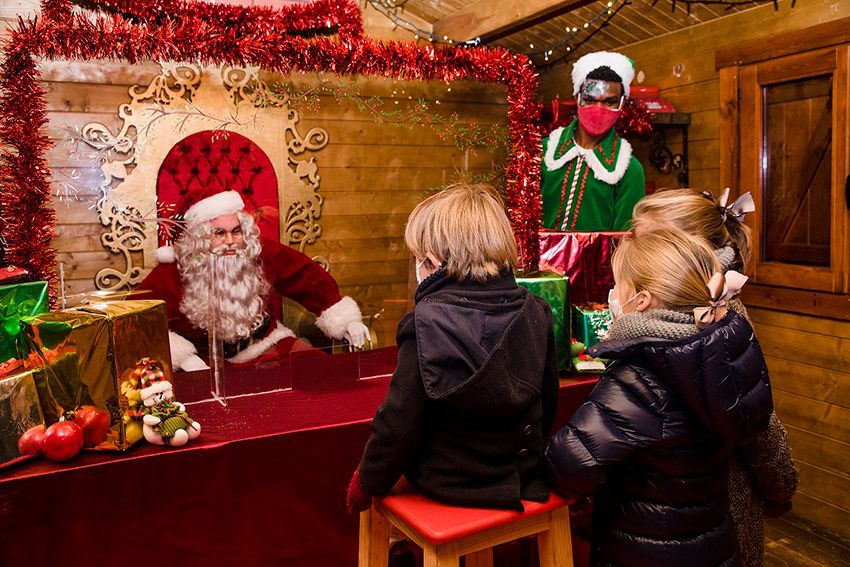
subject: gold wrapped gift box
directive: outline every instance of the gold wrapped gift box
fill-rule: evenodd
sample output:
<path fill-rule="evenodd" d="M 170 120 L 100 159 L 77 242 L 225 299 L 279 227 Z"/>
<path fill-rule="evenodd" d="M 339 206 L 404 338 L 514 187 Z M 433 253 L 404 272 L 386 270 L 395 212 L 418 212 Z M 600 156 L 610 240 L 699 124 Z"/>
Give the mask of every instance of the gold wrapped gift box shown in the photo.
<path fill-rule="evenodd" d="M 18 449 L 18 440 L 22 434 L 32 427 L 44 423 L 35 381 L 35 375 L 39 374 L 41 370 L 24 371 L 8 375 L 0 379 L 0 466 L 21 456 Z"/>
<path fill-rule="evenodd" d="M 165 303 L 156 300 L 136 301 L 107 302 L 59 312 L 48 313 L 24 319 L 21 344 L 23 358 L 29 368 L 42 368 L 35 381 L 46 426 L 56 422 L 64 413 L 84 405 L 93 405 L 110 413 L 110 430 L 106 440 L 95 447 L 99 450 L 124 450 L 143 437 L 141 423 L 138 418 L 139 387 L 133 374 L 139 360 L 146 357 L 159 361 L 163 366 L 167 380 L 172 381 Z"/>

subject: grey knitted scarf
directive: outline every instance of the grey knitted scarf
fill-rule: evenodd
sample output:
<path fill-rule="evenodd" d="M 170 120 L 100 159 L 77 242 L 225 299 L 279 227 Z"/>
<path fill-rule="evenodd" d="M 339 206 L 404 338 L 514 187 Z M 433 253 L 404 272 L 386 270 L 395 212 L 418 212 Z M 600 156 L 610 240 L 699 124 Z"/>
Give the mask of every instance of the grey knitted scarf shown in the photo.
<path fill-rule="evenodd" d="M 624 315 L 612 323 L 606 340 L 621 340 L 647 337 L 669 339 L 679 339 L 688 337 L 697 333 L 693 313 L 682 313 L 665 309 L 650 309 L 643 312 L 635 312 Z M 714 251 L 724 273 L 735 265 L 737 254 L 731 246 L 724 246 Z M 746 316 L 746 312 L 739 300 L 735 298 L 728 303 L 730 308 Z"/>
<path fill-rule="evenodd" d="M 727 245 L 715 250 L 714 253 L 719 262 L 723 273 L 727 272 L 735 266 L 737 255 L 735 251 L 732 247 Z"/>
<path fill-rule="evenodd" d="M 665 309 L 650 309 L 643 312 L 633 312 L 622 316 L 613 322 L 605 340 L 624 340 L 645 337 L 669 339 L 679 339 L 688 337 L 697 333 L 693 313 L 682 313 Z"/>

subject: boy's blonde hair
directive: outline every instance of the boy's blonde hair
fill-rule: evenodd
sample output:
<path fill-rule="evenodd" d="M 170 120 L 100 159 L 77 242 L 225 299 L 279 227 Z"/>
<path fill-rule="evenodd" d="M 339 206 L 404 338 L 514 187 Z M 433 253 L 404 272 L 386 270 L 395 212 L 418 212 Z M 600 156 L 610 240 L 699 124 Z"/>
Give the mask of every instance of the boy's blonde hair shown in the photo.
<path fill-rule="evenodd" d="M 633 227 L 638 231 L 642 228 L 649 230 L 668 227 L 679 229 L 690 235 L 704 239 L 716 249 L 729 245 L 735 250 L 741 263 L 745 266 L 749 259 L 751 249 L 750 242 L 750 229 L 730 215 L 723 216 L 717 203 L 695 189 L 665 189 L 646 197 L 637 203 L 633 211 Z"/>
<path fill-rule="evenodd" d="M 458 281 L 469 279 L 478 282 L 483 282 L 506 271 L 515 269 L 517 262 L 517 250 L 514 235 L 501 200 L 493 188 L 483 184 L 456 184 L 420 202 L 410 215 L 405 231 L 405 242 L 410 251 L 419 259 L 424 259 L 429 253 L 444 266 L 449 277 Z"/>
<path fill-rule="evenodd" d="M 647 291 L 658 301 L 659 307 L 680 312 L 690 312 L 696 307 L 707 306 L 711 298 L 707 285 L 712 275 L 720 270 L 720 265 L 713 251 L 705 241 L 694 238 L 677 229 L 660 229 L 622 240 L 612 256 L 612 265 L 615 278 L 618 282 L 624 281 L 632 285 L 636 292 Z"/>

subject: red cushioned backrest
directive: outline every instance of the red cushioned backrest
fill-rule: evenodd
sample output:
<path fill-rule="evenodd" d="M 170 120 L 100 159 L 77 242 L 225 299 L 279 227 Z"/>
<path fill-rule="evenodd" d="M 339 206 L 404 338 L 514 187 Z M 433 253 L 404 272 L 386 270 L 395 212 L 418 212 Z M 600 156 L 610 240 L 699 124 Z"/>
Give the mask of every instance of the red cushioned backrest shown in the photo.
<path fill-rule="evenodd" d="M 170 150 L 159 169 L 157 183 L 158 216 L 168 218 L 186 211 L 188 207 L 199 200 L 226 190 L 235 190 L 241 194 L 248 212 L 253 212 L 257 218 L 262 236 L 274 240 L 279 240 L 279 213 L 277 179 L 273 165 L 263 150 L 248 138 L 237 133 L 217 131 L 204 131 L 190 135 L 179 142 Z"/>

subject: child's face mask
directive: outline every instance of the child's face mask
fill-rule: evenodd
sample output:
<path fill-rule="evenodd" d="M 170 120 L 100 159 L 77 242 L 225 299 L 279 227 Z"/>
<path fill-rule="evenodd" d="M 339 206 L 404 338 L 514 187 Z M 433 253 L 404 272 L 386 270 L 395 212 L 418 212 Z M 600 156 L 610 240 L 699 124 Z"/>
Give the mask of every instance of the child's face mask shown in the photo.
<path fill-rule="evenodd" d="M 613 288 L 609 290 L 608 299 L 609 309 L 612 316 L 613 320 L 620 318 L 623 314 L 624 307 L 633 301 L 640 294 L 638 293 L 633 294 L 631 298 L 621 305 L 615 294 L 615 289 Z"/>
<path fill-rule="evenodd" d="M 420 270 L 428 260 L 424 259 L 415 263 L 415 274 L 418 286 L 419 284 L 420 286 L 424 278 L 420 274 Z"/>

